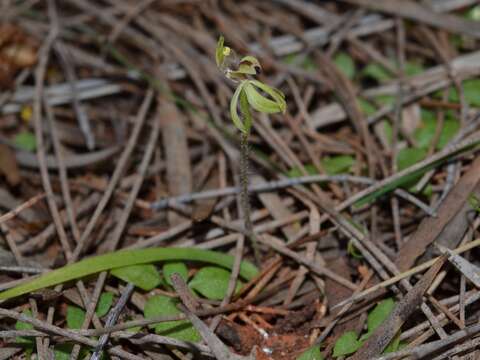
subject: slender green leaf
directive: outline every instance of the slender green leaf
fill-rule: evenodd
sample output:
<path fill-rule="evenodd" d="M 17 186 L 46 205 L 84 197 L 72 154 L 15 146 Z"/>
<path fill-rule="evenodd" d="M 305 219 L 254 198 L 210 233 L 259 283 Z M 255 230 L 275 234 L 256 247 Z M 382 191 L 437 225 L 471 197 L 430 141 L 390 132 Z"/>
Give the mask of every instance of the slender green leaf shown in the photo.
<path fill-rule="evenodd" d="M 180 320 L 174 321 L 162 322 L 152 326 L 157 334 L 185 341 L 197 342 L 201 340 L 201 336 L 188 320 Z M 180 310 L 175 305 L 179 302 L 175 299 L 161 295 L 157 295 L 148 299 L 144 309 L 144 315 L 147 320 L 155 317 L 162 316 L 175 315 L 180 313 Z"/>
<path fill-rule="evenodd" d="M 190 248 L 149 248 L 151 249 L 129 250 L 123 250 L 89 258 L 46 273 L 31 281 L 0 293 L 0 300 L 3 300 L 19 296 L 27 293 L 73 280 L 97 273 L 127 266 L 145 264 L 163 261 L 197 261 L 209 263 L 231 269 L 234 259 L 232 256 L 213 251 Z M 249 262 L 243 261 L 240 270 L 240 276 L 248 280 L 254 277 L 258 272 L 257 268 Z"/>

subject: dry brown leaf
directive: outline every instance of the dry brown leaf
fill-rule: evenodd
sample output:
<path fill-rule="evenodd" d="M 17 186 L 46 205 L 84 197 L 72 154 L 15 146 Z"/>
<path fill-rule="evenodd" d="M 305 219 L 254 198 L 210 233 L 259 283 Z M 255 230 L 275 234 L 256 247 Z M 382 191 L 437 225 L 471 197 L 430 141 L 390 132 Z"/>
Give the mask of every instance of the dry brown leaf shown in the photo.
<path fill-rule="evenodd" d="M 20 182 L 21 178 L 14 152 L 6 145 L 0 143 L 0 174 L 4 175 L 9 185 L 13 186 L 17 186 Z"/>

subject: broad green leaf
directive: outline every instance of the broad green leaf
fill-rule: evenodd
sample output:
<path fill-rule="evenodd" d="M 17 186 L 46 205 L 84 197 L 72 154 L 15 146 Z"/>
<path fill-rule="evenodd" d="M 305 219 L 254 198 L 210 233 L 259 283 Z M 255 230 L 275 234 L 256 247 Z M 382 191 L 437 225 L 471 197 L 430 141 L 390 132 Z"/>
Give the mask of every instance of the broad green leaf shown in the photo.
<path fill-rule="evenodd" d="M 28 131 L 23 131 L 19 133 L 14 137 L 14 144 L 20 148 L 20 149 L 28 151 L 32 151 L 32 152 L 36 150 L 36 138 L 34 134 Z"/>
<path fill-rule="evenodd" d="M 111 274 L 116 277 L 127 282 L 131 283 L 140 288 L 147 291 L 151 290 L 158 286 L 161 282 L 161 278 L 155 266 L 148 264 L 143 265 L 135 265 L 118 268 L 111 271 Z"/>
<path fill-rule="evenodd" d="M 152 326 L 157 334 L 185 341 L 197 342 L 201 340 L 201 336 L 188 320 L 180 320 L 176 321 L 171 321 L 159 323 Z M 181 314 L 180 310 L 176 306 L 178 300 L 162 295 L 150 297 L 145 305 L 144 312 L 145 318 L 150 319 L 154 317 Z"/>
<path fill-rule="evenodd" d="M 103 292 L 100 296 L 99 300 L 97 304 L 96 309 L 95 311 L 98 317 L 102 317 L 106 315 L 110 309 L 112 305 L 113 301 L 113 293 L 109 292 Z"/>
<path fill-rule="evenodd" d="M 163 265 L 162 271 L 165 279 L 165 280 L 168 284 L 172 286 L 172 283 L 170 277 L 173 273 L 178 273 L 186 283 L 188 276 L 188 269 L 184 262 L 168 262 Z"/>
<path fill-rule="evenodd" d="M 81 328 L 83 324 L 85 319 L 85 315 L 86 315 L 84 310 L 78 307 L 69 305 L 68 307 L 67 305 L 67 312 L 66 316 L 67 326 L 70 329 L 79 329 Z"/>
<path fill-rule="evenodd" d="M 351 354 L 357 351 L 361 347 L 362 343 L 356 338 L 358 337 L 355 331 L 347 331 L 339 337 L 335 343 L 333 353 L 333 357 L 337 357 L 346 355 Z"/>
<path fill-rule="evenodd" d="M 364 68 L 361 73 L 363 77 L 369 77 L 379 82 L 384 82 L 392 79 L 392 75 L 382 66 L 379 64 L 375 63 L 371 63 Z"/>
<path fill-rule="evenodd" d="M 351 168 L 354 164 L 355 160 L 352 156 L 348 155 L 336 155 L 338 156 L 324 157 L 321 160 L 321 164 L 327 175 L 334 175 L 349 172 Z"/>
<path fill-rule="evenodd" d="M 344 52 L 339 52 L 334 58 L 334 63 L 347 78 L 352 79 L 355 75 L 355 64 L 353 60 L 348 54 Z"/>
<path fill-rule="evenodd" d="M 234 124 L 238 129 L 244 133 L 248 133 L 248 129 L 238 115 L 238 104 L 240 96 L 244 89 L 246 82 L 247 81 L 242 81 L 237 87 L 231 100 L 230 105 L 230 112 L 231 118 Z"/>
<path fill-rule="evenodd" d="M 287 176 L 291 178 L 299 177 L 303 176 L 303 174 L 300 169 L 301 168 L 295 167 L 294 167 L 287 172 Z M 314 175 L 318 174 L 318 172 L 316 168 L 313 164 L 305 164 L 304 167 L 308 174 L 309 175 Z"/>
<path fill-rule="evenodd" d="M 31 281 L 0 293 L 0 300 L 5 300 L 29 293 L 38 290 L 97 273 L 127 266 L 145 264 L 166 261 L 197 261 L 212 264 L 230 269 L 232 268 L 234 261 L 234 257 L 220 252 L 190 248 L 148 248 L 150 249 L 127 250 L 122 250 L 97 256 L 90 257 L 80 261 L 46 273 L 36 278 Z M 240 276 L 247 280 L 251 279 L 258 274 L 258 269 L 252 264 L 246 261 L 242 261 L 240 269 Z"/>
<path fill-rule="evenodd" d="M 204 267 L 197 272 L 189 284 L 190 287 L 205 297 L 212 300 L 222 300 L 225 296 L 227 291 L 230 278 L 230 272 L 224 269 L 216 267 Z M 236 290 L 240 289 L 240 283 L 237 281 Z"/>
<path fill-rule="evenodd" d="M 298 360 L 323 360 L 324 358 L 321 353 L 320 350 L 320 346 L 318 345 L 314 345 L 302 353 L 297 359 Z"/>
<path fill-rule="evenodd" d="M 377 304 L 373 310 L 368 314 L 367 321 L 367 328 L 368 332 L 372 332 L 385 321 L 393 310 L 395 306 L 395 302 L 392 298 L 388 298 L 383 300 Z"/>

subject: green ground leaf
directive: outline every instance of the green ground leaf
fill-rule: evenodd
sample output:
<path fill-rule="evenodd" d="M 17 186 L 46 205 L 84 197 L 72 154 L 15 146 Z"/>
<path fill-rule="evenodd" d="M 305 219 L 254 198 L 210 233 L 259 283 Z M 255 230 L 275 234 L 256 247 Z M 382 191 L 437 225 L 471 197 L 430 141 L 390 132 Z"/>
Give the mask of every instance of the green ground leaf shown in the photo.
<path fill-rule="evenodd" d="M 168 262 L 163 265 L 162 271 L 166 282 L 172 287 L 172 283 L 170 277 L 173 273 L 178 273 L 186 283 L 188 276 L 188 269 L 186 265 L 182 262 Z"/>
<path fill-rule="evenodd" d="M 367 321 L 367 328 L 368 332 L 372 332 L 376 330 L 378 326 L 380 326 L 388 317 L 393 310 L 395 306 L 395 302 L 392 297 L 387 299 L 383 300 L 377 304 L 373 310 L 368 314 Z"/>
<path fill-rule="evenodd" d="M 352 79 L 355 75 L 356 70 L 354 61 L 351 56 L 344 52 L 339 52 L 334 58 L 334 62 L 335 64 L 339 69 L 347 78 Z"/>
<path fill-rule="evenodd" d="M 357 339 L 357 335 L 355 331 L 347 331 L 339 337 L 335 343 L 333 353 L 333 357 L 337 357 L 346 355 L 351 354 L 357 351 L 361 346 L 362 342 Z"/>
<path fill-rule="evenodd" d="M 17 134 L 14 138 L 14 144 L 23 150 L 32 152 L 36 150 L 36 138 L 34 134 L 28 131 L 22 131 Z"/>
<path fill-rule="evenodd" d="M 150 249 L 128 250 L 122 250 L 88 258 L 83 260 L 43 274 L 29 282 L 18 286 L 0 293 L 0 300 L 8 299 L 29 293 L 38 290 L 97 273 L 127 266 L 145 264 L 166 261 L 195 261 L 204 262 L 231 269 L 235 258 L 232 256 L 213 251 L 191 248 L 148 248 Z M 251 279 L 258 274 L 258 269 L 252 264 L 243 260 L 240 269 L 240 276 L 247 280 Z"/>
<path fill-rule="evenodd" d="M 368 77 L 373 79 L 379 82 L 384 82 L 392 79 L 392 77 L 388 71 L 382 66 L 379 64 L 375 63 L 371 63 L 364 68 L 361 73 L 363 77 Z"/>
<path fill-rule="evenodd" d="M 151 290 L 158 286 L 161 282 L 161 278 L 155 266 L 150 264 L 146 264 L 142 265 L 134 265 L 115 269 L 111 271 L 111 274 L 116 277 L 127 282 L 131 283 L 140 288 L 147 291 Z"/>
<path fill-rule="evenodd" d="M 33 352 L 34 340 L 33 338 L 29 337 L 25 337 L 21 336 L 23 337 L 16 337 L 15 340 L 16 343 L 21 344 L 27 354 L 26 354 L 29 359 L 29 355 Z M 18 330 L 31 330 L 35 328 L 32 324 L 20 321 L 15 322 L 15 329 Z M 30 309 L 27 309 L 22 312 L 23 316 L 24 315 L 31 318 L 33 317 Z"/>
<path fill-rule="evenodd" d="M 230 272 L 224 269 L 217 267 L 204 267 L 198 271 L 189 283 L 189 287 L 193 289 L 208 299 L 215 300 L 222 300 L 225 296 L 227 291 L 230 278 Z M 240 288 L 241 284 L 237 281 L 236 290 Z"/>
<path fill-rule="evenodd" d="M 67 327 L 70 329 L 80 329 L 82 326 L 85 319 L 85 315 L 86 315 L 84 310 L 78 307 L 69 305 L 68 307 L 67 305 L 67 312 L 66 317 Z"/>
<path fill-rule="evenodd" d="M 201 340 L 201 336 L 188 320 L 179 320 L 177 321 L 171 321 L 159 323 L 152 326 L 157 334 L 174 338 L 185 341 L 197 342 Z M 179 302 L 175 299 L 161 295 L 150 297 L 145 305 L 144 312 L 145 318 L 150 319 L 155 317 L 180 314 L 180 310 L 175 305 Z"/>
<path fill-rule="evenodd" d="M 428 148 L 435 136 L 437 121 L 433 112 L 422 109 L 422 121 L 419 127 L 414 133 L 414 137 L 417 142 L 419 147 L 424 148 Z M 452 114 L 447 113 L 440 135 L 436 148 L 438 150 L 443 149 L 456 134 L 460 127 L 459 122 L 453 118 Z"/>
<path fill-rule="evenodd" d="M 351 168 L 355 162 L 355 158 L 349 155 L 338 155 L 336 156 L 329 156 L 321 158 L 321 164 L 327 175 L 334 175 L 349 172 Z"/>
<path fill-rule="evenodd" d="M 113 303 L 113 297 L 114 297 L 113 293 L 109 292 L 103 292 L 100 296 L 99 300 L 97 304 L 96 309 L 95 311 L 98 317 L 102 317 L 106 315 L 110 309 Z"/>
<path fill-rule="evenodd" d="M 471 80 L 466 80 L 462 82 L 465 100 L 470 106 L 480 107 L 480 79 L 469 79 Z M 458 103 L 460 102 L 460 98 L 457 91 L 453 86 L 449 90 L 449 101 Z M 442 98 L 442 92 L 436 92 L 434 96 Z"/>
<path fill-rule="evenodd" d="M 359 106 L 362 112 L 363 113 L 367 116 L 369 116 L 373 115 L 376 111 L 376 109 L 374 105 L 373 105 L 368 101 L 364 99 L 360 98 L 358 99 L 357 99 Z"/>
<path fill-rule="evenodd" d="M 297 359 L 298 360 L 323 360 L 324 358 L 321 353 L 320 350 L 320 346 L 318 345 L 314 345 L 302 353 Z"/>
<path fill-rule="evenodd" d="M 301 168 L 295 167 L 294 167 L 287 172 L 287 176 L 291 178 L 299 177 L 303 176 L 303 174 L 300 169 Z M 313 164 L 305 164 L 304 167 L 308 174 L 309 175 L 314 175 L 318 174 L 318 172 L 316 168 Z"/>
<path fill-rule="evenodd" d="M 404 71 L 407 76 L 412 76 L 420 74 L 424 72 L 424 66 L 420 63 L 417 61 L 409 61 L 405 63 L 405 66 Z"/>

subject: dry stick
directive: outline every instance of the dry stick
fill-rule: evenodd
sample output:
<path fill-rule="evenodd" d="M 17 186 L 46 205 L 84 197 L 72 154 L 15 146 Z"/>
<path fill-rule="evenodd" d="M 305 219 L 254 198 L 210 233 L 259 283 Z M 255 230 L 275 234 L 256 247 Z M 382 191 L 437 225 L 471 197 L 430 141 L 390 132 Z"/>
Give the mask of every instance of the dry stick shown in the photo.
<path fill-rule="evenodd" d="M 43 332 L 59 335 L 77 343 L 86 345 L 90 347 L 97 347 L 98 342 L 82 335 L 78 334 L 78 332 L 61 328 L 20 313 L 11 310 L 0 308 L 0 316 L 10 318 L 33 325 L 33 327 Z M 112 355 L 118 356 L 124 359 L 131 360 L 143 360 L 143 358 L 129 353 L 123 350 L 116 348 L 112 348 L 107 351 Z"/>
<path fill-rule="evenodd" d="M 14 209 L 0 216 L 0 224 L 1 224 L 6 221 L 10 220 L 17 216 L 22 211 L 31 207 L 41 200 L 46 197 L 46 193 L 41 193 L 34 196 L 20 205 Z"/>
<path fill-rule="evenodd" d="M 267 192 L 289 187 L 316 182 L 350 182 L 370 185 L 375 183 L 375 181 L 366 177 L 347 175 L 309 175 L 296 178 L 291 178 L 283 177 L 279 180 L 272 181 L 258 184 L 249 187 L 249 192 Z M 156 210 L 160 210 L 178 204 L 193 202 L 193 201 L 237 194 L 241 192 L 241 187 L 222 187 L 224 188 L 203 191 L 167 198 L 151 203 L 150 207 Z M 431 216 L 435 214 L 434 210 L 413 195 L 402 189 L 396 189 L 395 194 L 417 206 Z"/>
<path fill-rule="evenodd" d="M 70 86 L 73 106 L 80 129 L 85 137 L 87 148 L 92 151 L 95 147 L 95 139 L 91 128 L 90 121 L 86 112 L 80 101 L 76 85 L 77 81 L 73 65 L 71 62 L 71 55 L 61 42 L 57 41 L 54 46 L 57 53 L 59 55 L 60 63 L 66 74 L 66 78 Z"/>
<path fill-rule="evenodd" d="M 117 321 L 123 309 L 126 305 L 135 287 L 133 284 L 129 283 L 123 291 L 122 294 L 117 303 L 111 310 L 109 314 L 105 323 L 105 326 L 109 327 L 114 325 Z M 100 338 L 96 347 L 90 359 L 91 360 L 98 360 L 102 357 L 103 349 L 109 340 L 110 334 L 103 334 Z"/>
<path fill-rule="evenodd" d="M 217 359 L 234 360 L 246 360 L 247 358 L 235 354 L 230 351 L 227 346 L 223 344 L 210 328 L 205 324 L 193 313 L 196 309 L 194 304 L 195 302 L 194 297 L 191 293 L 190 290 L 183 279 L 179 274 L 175 273 L 171 275 L 172 284 L 177 293 L 185 306 L 182 306 L 182 310 L 205 341 Z M 250 356 L 249 359 L 253 359 Z"/>
<path fill-rule="evenodd" d="M 382 288 L 385 288 L 396 283 L 413 275 L 421 272 L 431 267 L 439 257 L 433 259 L 394 276 L 384 281 L 369 288 L 362 292 L 342 301 L 333 307 L 333 309 L 363 299 L 368 295 Z M 480 246 L 480 239 L 471 242 L 457 248 L 452 251 L 456 254 L 460 254 L 473 248 Z"/>
<path fill-rule="evenodd" d="M 398 83 L 398 92 L 393 119 L 394 120 L 391 150 L 392 151 L 391 164 L 391 172 L 392 174 L 396 173 L 398 169 L 397 164 L 398 146 L 398 140 L 399 130 L 402 119 L 403 87 L 404 82 L 405 52 L 405 30 L 401 19 L 395 19 L 397 31 L 397 52 L 399 80 Z M 391 197 L 391 206 L 393 218 L 395 238 L 398 250 L 402 244 L 402 237 L 399 212 L 399 203 L 397 197 Z"/>
<path fill-rule="evenodd" d="M 230 302 L 235 291 L 239 274 L 244 249 L 245 237 L 241 234 L 237 236 L 234 262 L 232 268 L 226 294 L 221 303 L 220 306 L 225 306 Z M 221 319 L 220 314 L 211 321 L 210 329 L 214 332 L 219 323 Z"/>
<path fill-rule="evenodd" d="M 443 339 L 435 341 L 410 349 L 401 350 L 396 352 L 391 353 L 372 359 L 373 360 L 388 360 L 393 359 L 402 358 L 406 356 L 411 356 L 416 359 L 421 359 L 426 357 L 431 354 L 444 348 L 447 346 L 452 345 L 465 338 L 476 335 L 480 330 L 480 324 L 476 324 L 471 326 L 457 332 Z"/>
<path fill-rule="evenodd" d="M 129 158 L 136 144 L 148 110 L 153 98 L 153 91 L 149 89 L 138 112 L 132 133 L 126 146 L 120 157 L 120 158 L 108 185 L 102 198 L 99 202 L 84 231 L 74 251 L 73 256 L 76 260 L 79 257 L 87 244 L 87 240 L 90 238 L 100 216 L 107 205 L 113 193 L 125 170 Z"/>

